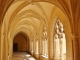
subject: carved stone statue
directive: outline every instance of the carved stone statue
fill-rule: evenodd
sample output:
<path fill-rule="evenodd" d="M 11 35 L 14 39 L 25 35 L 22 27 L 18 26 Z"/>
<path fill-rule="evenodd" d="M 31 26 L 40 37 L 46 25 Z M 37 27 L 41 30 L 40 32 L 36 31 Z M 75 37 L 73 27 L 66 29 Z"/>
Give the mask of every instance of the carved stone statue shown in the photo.
<path fill-rule="evenodd" d="M 47 34 L 45 26 L 44 29 L 43 34 L 44 40 L 47 40 Z"/>
<path fill-rule="evenodd" d="M 63 25 L 60 21 L 59 18 L 58 20 L 55 27 L 56 33 L 55 31 L 54 42 L 54 59 L 58 59 L 60 55 L 60 60 L 66 60 L 64 58 L 64 54 L 66 54 L 66 40 L 64 30 Z"/>
<path fill-rule="evenodd" d="M 54 38 L 54 59 L 58 59 L 60 53 L 59 42 L 58 34 L 56 34 Z"/>
<path fill-rule="evenodd" d="M 57 23 L 59 27 L 59 28 L 63 28 L 63 25 L 60 21 L 59 19 Z"/>
<path fill-rule="evenodd" d="M 46 47 L 48 47 L 47 43 L 48 45 L 47 40 L 47 32 L 45 27 L 44 26 L 43 35 L 43 52 L 44 56 L 48 57 L 48 48 Z"/>

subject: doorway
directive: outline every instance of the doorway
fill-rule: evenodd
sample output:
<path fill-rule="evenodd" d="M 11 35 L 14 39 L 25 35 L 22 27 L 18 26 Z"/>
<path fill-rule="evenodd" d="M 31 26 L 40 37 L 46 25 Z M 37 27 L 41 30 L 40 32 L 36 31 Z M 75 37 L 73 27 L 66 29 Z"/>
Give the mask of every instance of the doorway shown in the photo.
<path fill-rule="evenodd" d="M 13 43 L 13 52 L 17 52 L 18 50 L 18 43 Z"/>
<path fill-rule="evenodd" d="M 14 37 L 13 42 L 13 52 L 17 51 L 18 52 L 25 52 L 29 51 L 29 43 L 28 38 L 25 34 L 21 33 L 19 33 Z"/>

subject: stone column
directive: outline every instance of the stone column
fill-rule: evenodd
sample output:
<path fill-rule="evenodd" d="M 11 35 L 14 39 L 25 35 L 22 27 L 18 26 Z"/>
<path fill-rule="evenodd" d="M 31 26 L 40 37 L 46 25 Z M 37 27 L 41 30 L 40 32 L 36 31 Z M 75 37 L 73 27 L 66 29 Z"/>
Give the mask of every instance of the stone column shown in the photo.
<path fill-rule="evenodd" d="M 45 57 L 48 57 L 48 51 L 47 40 L 45 40 L 44 46 L 45 44 L 44 50 L 45 48 L 45 55 L 44 53 Z"/>
<path fill-rule="evenodd" d="M 42 55 L 44 55 L 44 40 L 42 41 L 42 45 L 43 49 L 42 47 L 43 51 L 42 49 Z"/>
<path fill-rule="evenodd" d="M 32 53 L 33 51 L 33 40 L 32 42 Z"/>
<path fill-rule="evenodd" d="M 32 50 L 32 40 L 30 40 L 30 53 Z"/>
<path fill-rule="evenodd" d="M 44 40 L 44 56 L 46 56 L 46 40 Z"/>
<path fill-rule="evenodd" d="M 5 30 L 4 38 L 2 44 L 2 60 L 8 60 L 8 44 L 6 31 Z"/>
<path fill-rule="evenodd" d="M 7 29 L 7 24 L 5 20 L 4 22 L 4 38 L 2 44 L 3 44 L 2 47 L 2 60 L 8 60 L 8 52 L 9 54 L 8 49 L 8 45 L 7 32 L 8 32 Z"/>
<path fill-rule="evenodd" d="M 1 60 L 1 22 L 0 24 L 0 60 Z"/>
<path fill-rule="evenodd" d="M 38 54 L 38 41 L 36 41 L 36 54 Z"/>
<path fill-rule="evenodd" d="M 72 43 L 73 51 L 73 59 L 76 60 L 80 60 L 77 58 L 79 54 L 79 48 L 78 44 L 79 44 L 78 38 L 74 36 L 72 39 Z"/>
<path fill-rule="evenodd" d="M 35 43 L 35 37 L 34 35 L 33 46 L 33 55 L 35 55 L 35 48 L 36 50 Z"/>
<path fill-rule="evenodd" d="M 47 58 L 47 40 L 45 40 L 45 55 Z"/>

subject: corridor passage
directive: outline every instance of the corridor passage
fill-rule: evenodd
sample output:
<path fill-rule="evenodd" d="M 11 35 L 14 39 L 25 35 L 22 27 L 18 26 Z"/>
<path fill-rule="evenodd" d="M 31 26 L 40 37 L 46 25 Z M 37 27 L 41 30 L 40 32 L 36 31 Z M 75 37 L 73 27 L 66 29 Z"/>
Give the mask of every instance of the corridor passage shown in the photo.
<path fill-rule="evenodd" d="M 15 52 L 14 51 L 13 56 L 11 60 L 35 60 L 32 56 L 25 52 Z"/>

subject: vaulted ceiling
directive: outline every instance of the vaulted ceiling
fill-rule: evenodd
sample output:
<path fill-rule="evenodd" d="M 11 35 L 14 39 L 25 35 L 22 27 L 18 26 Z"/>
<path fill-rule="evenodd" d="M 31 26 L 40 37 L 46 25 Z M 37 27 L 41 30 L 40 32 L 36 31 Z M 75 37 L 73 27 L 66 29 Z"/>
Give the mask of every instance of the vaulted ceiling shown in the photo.
<path fill-rule="evenodd" d="M 32 35 L 30 34 L 36 31 L 37 33 L 41 25 L 47 26 L 46 25 L 48 24 L 54 9 L 55 9 L 55 5 L 45 2 L 31 2 L 30 4 L 26 3 L 24 2 L 26 1 L 17 1 L 19 2 L 14 2 L 9 8 L 6 14 L 7 20 L 8 21 L 10 22 L 8 24 L 10 33 L 14 36 L 16 33 L 16 32 L 20 31 L 18 32 L 22 31 L 26 32 L 30 37 Z M 15 31 L 15 33 L 12 32 Z M 24 5 L 27 4 L 29 5 Z"/>
<path fill-rule="evenodd" d="M 17 32 L 20 30 L 21 31 L 23 31 L 20 29 L 24 29 L 23 30 L 24 31 L 28 30 L 27 31 L 26 33 L 29 35 L 32 35 L 30 34 L 36 30 L 34 29 L 38 30 L 40 27 L 42 23 L 45 27 L 47 24 L 48 24 L 50 19 L 51 19 L 52 15 L 55 10 L 55 8 L 58 12 L 58 7 L 61 9 L 68 18 L 72 27 L 74 33 L 74 29 L 76 33 L 77 32 L 76 29 L 77 27 L 78 29 L 78 23 L 80 15 L 80 6 L 79 8 L 80 1 L 78 0 L 5 0 L 7 1 L 3 0 L 0 0 L 0 23 L 1 25 L 4 19 L 5 15 L 7 15 L 7 18 L 9 22 L 8 25 L 9 23 L 8 27 L 9 25 L 9 31 L 12 33 L 11 29 L 12 30 L 13 30 Z M 13 33 L 14 35 L 16 34 L 14 33 Z"/>

